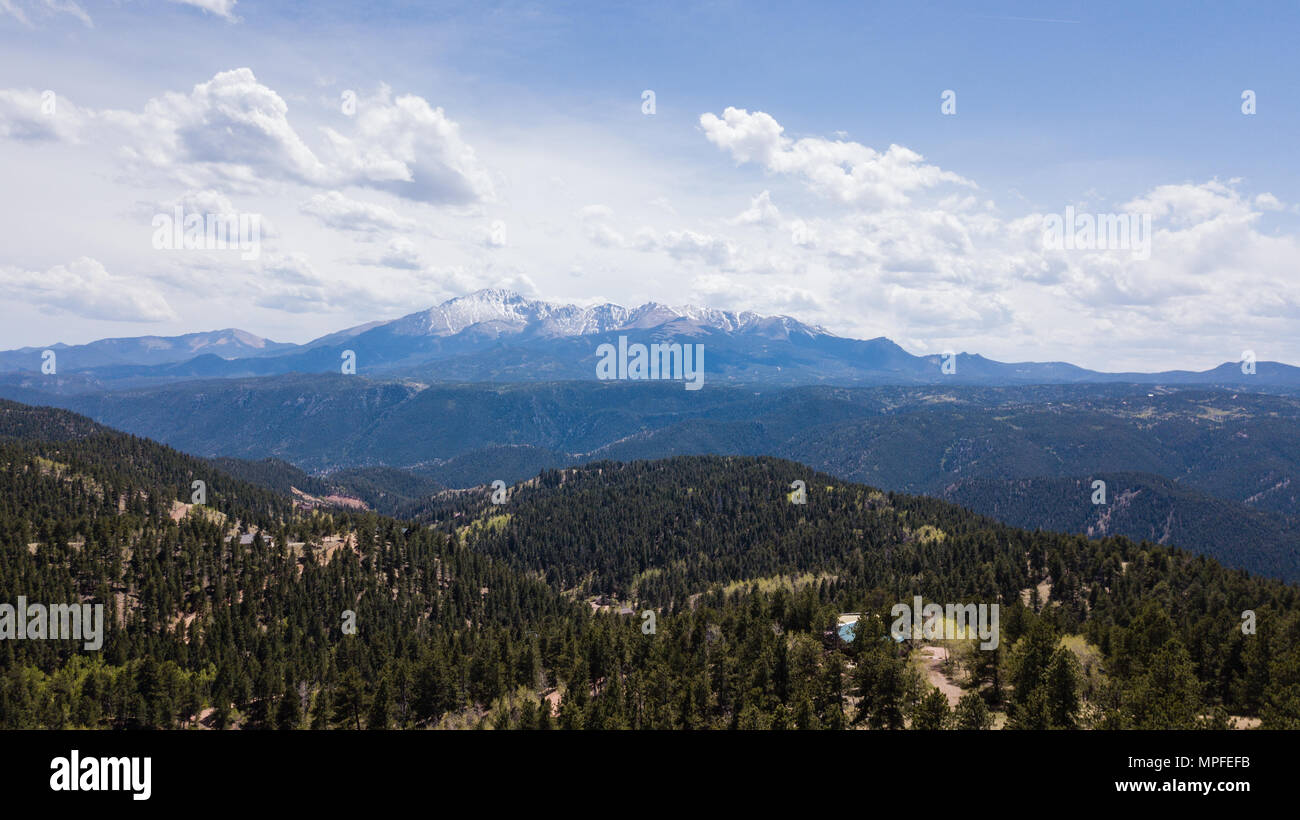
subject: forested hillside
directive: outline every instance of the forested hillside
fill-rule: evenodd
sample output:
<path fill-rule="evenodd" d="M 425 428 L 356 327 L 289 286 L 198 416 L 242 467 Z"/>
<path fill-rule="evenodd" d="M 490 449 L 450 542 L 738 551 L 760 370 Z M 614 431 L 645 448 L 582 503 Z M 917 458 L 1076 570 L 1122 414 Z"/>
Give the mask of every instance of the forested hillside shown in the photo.
<path fill-rule="evenodd" d="M 296 508 L 290 498 L 227 476 L 208 463 L 55 410 L 0 404 L 0 601 L 104 602 L 110 627 L 101 652 L 87 652 L 69 641 L 0 640 L 0 725 L 5 727 L 670 728 L 1147 728 L 1227 725 L 1230 716 L 1268 727 L 1300 727 L 1300 590 L 1157 544 L 1016 530 L 941 501 L 882 492 L 775 459 L 696 457 L 546 471 L 494 504 L 489 488 L 441 493 L 410 521 L 357 511 Z M 884 640 L 892 606 L 918 595 L 931 602 L 1000 604 L 999 647 L 980 651 L 969 641 L 940 641 L 950 658 L 939 671 L 926 667 L 926 642 Z M 843 613 L 861 614 L 850 641 L 837 630 Z M 208 484 L 206 505 L 190 505 L 194 480 Z M 795 479 L 806 482 L 806 504 L 790 498 Z M 1246 610 L 1255 613 L 1256 631 L 1242 633 Z"/>
<path fill-rule="evenodd" d="M 0 725 L 7 727 L 340 726 L 423 725 L 477 702 L 490 703 L 518 678 L 535 683 L 543 639 L 561 645 L 580 609 L 545 586 L 434 533 L 370 514 L 320 513 L 293 516 L 291 499 L 226 476 L 207 464 L 157 444 L 107 430 L 67 412 L 0 404 L 0 601 L 102 602 L 109 629 L 101 652 L 89 653 L 65 641 L 0 640 Z M 192 480 L 208 482 L 207 505 L 189 505 Z M 345 634 L 346 613 L 355 614 L 355 634 Z"/>
<path fill-rule="evenodd" d="M 387 514 L 417 503 L 428 496 L 445 488 L 427 476 L 407 470 L 383 467 L 366 467 L 338 470 L 324 477 L 312 475 L 282 460 L 270 458 L 257 461 L 220 457 L 208 460 L 219 471 L 285 495 L 298 495 L 300 500 L 306 495 L 316 506 L 360 506 Z"/>
<path fill-rule="evenodd" d="M 1267 575 L 1293 581 L 1300 579 L 1300 537 L 1292 517 L 1221 500 L 1162 477 L 1148 474 L 1100 472 L 1077 478 L 966 479 L 951 484 L 940 494 L 944 499 L 1018 527 L 1087 534 L 1096 537 L 1117 534 L 1179 547 L 1212 557 L 1226 565 L 1248 567 Z"/>
<path fill-rule="evenodd" d="M 680 611 L 710 603 L 725 609 L 765 590 L 785 588 L 813 637 L 830 633 L 836 612 L 887 613 L 891 604 L 921 595 L 928 601 L 999 602 L 1007 610 L 1003 646 L 995 652 L 971 652 L 958 676 L 994 707 L 1007 709 L 1012 725 L 1043 725 L 1043 719 L 1025 716 L 1037 671 L 1027 668 L 1020 639 L 1032 635 L 1044 664 L 1051 666 L 1056 649 L 1072 645 L 1077 680 L 1086 695 L 1078 713 L 1094 726 L 1154 726 L 1151 709 L 1178 711 L 1180 725 L 1193 725 L 1192 712 L 1210 714 L 1218 707 L 1237 715 L 1267 714 L 1271 726 L 1295 719 L 1286 691 L 1297 682 L 1297 589 L 1224 569 L 1212 561 L 1160 545 L 1017 530 L 937 500 L 893 494 L 844 483 L 786 461 L 743 458 L 680 458 L 662 462 L 604 463 L 577 470 L 546 472 L 496 508 L 483 496 L 460 496 L 423 516 L 443 524 L 482 513 L 492 525 L 473 529 L 470 544 L 577 594 Z M 1241 634 L 1246 609 L 1269 621 L 1270 636 Z M 806 504 L 793 504 L 786 498 L 795 479 L 806 481 Z M 1143 700 L 1174 691 L 1182 704 Z"/>
<path fill-rule="evenodd" d="M 1088 492 L 1075 491 L 1102 473 L 1143 473 L 1154 482 L 1139 504 L 1110 515 L 1105 533 L 1155 539 L 1208 554 L 1231 566 L 1286 579 L 1300 578 L 1300 400 L 1290 396 L 1222 390 L 1121 385 L 1040 386 L 1015 388 L 921 387 L 747 389 L 715 385 L 697 392 L 654 383 L 459 384 L 373 381 L 360 377 L 298 375 L 40 398 L 198 455 L 263 460 L 261 467 L 222 465 L 244 478 L 282 490 L 293 484 L 285 469 L 328 479 L 314 494 L 356 497 L 377 511 L 393 514 L 437 489 L 529 479 L 540 471 L 603 460 L 634 461 L 693 454 L 773 455 L 815 467 L 839 478 L 897 491 L 952 498 L 1014 525 L 1085 532 L 1095 511 Z M 356 475 L 349 470 L 381 468 L 387 472 Z M 1196 512 L 1204 504 L 1217 511 L 1207 517 Z"/>

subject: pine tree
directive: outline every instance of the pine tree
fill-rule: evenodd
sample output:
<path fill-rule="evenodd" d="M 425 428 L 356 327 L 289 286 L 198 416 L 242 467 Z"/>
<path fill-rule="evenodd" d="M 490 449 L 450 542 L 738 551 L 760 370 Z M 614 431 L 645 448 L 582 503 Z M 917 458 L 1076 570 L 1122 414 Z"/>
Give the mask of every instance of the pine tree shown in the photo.
<path fill-rule="evenodd" d="M 827 730 L 839 730 L 845 728 L 846 722 L 844 711 L 844 694 L 843 690 L 844 664 L 843 658 L 839 651 L 832 651 L 826 662 L 822 677 L 817 707 L 821 723 Z"/>
<path fill-rule="evenodd" d="M 298 694 L 292 686 L 286 685 L 276 713 L 276 728 L 282 730 L 290 730 L 298 728 L 301 718 L 301 706 Z"/>
<path fill-rule="evenodd" d="M 316 730 L 329 729 L 331 720 L 332 710 L 331 696 L 328 688 L 322 687 L 316 694 L 311 715 L 311 729 Z"/>
<path fill-rule="evenodd" d="M 333 697 L 334 707 L 332 722 L 339 727 L 361 730 L 362 715 L 367 711 L 367 698 L 359 671 L 354 667 L 349 667 L 342 675 Z"/>
<path fill-rule="evenodd" d="M 1195 670 L 1187 650 L 1177 638 L 1170 638 L 1150 659 L 1147 672 L 1135 682 L 1128 696 L 1128 712 L 1136 729 L 1188 729 L 1197 728 L 1201 707 L 1200 684 L 1195 675 Z"/>
<path fill-rule="evenodd" d="M 531 697 L 525 697 L 520 708 L 519 721 L 519 728 L 523 730 L 536 730 L 538 721 L 538 703 Z M 544 703 L 542 708 L 545 708 Z"/>
<path fill-rule="evenodd" d="M 969 692 L 962 695 L 957 704 L 954 717 L 954 727 L 963 730 L 989 730 L 992 726 L 992 718 L 982 696 L 974 692 Z"/>
<path fill-rule="evenodd" d="M 368 730 L 385 730 L 390 728 L 392 708 L 392 697 L 388 677 L 384 675 L 380 679 L 371 701 L 366 723 Z"/>
<path fill-rule="evenodd" d="M 893 643 L 878 642 L 877 646 L 860 656 L 857 672 L 857 689 L 860 700 L 854 723 L 865 721 L 871 729 L 903 729 L 905 724 L 904 705 L 907 695 L 907 682 L 905 674 L 905 661 L 895 657 Z"/>
<path fill-rule="evenodd" d="M 1014 718 L 1020 710 L 1029 708 L 1032 699 L 1045 697 L 1039 691 L 1046 679 L 1049 664 L 1052 657 L 1054 643 L 1049 626 L 1037 619 L 1016 643 L 1013 649 L 1011 662 L 1013 669 L 1011 677 L 1012 697 L 1010 712 Z M 1043 721 L 1037 715 L 1028 721 L 1035 725 Z M 1032 707 L 1039 710 L 1042 706 L 1035 702 Z"/>
<path fill-rule="evenodd" d="M 1080 676 L 1080 669 L 1074 653 L 1063 645 L 1054 652 L 1045 683 L 1048 714 L 1052 728 L 1065 729 L 1077 729 L 1077 719 L 1081 704 L 1078 691 Z"/>
<path fill-rule="evenodd" d="M 923 696 L 913 713 L 912 728 L 922 730 L 939 730 L 947 728 L 951 719 L 951 714 L 947 697 L 937 688 L 931 687 L 927 694 Z"/>

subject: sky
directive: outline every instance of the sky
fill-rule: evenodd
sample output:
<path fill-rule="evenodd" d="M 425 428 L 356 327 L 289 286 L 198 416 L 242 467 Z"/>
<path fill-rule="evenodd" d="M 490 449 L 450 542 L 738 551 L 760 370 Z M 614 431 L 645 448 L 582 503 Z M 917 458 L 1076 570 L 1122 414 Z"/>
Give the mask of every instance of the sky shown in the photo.
<path fill-rule="evenodd" d="M 354 325 L 399 317 L 489 286 L 556 303 L 685 304 L 790 316 L 846 337 L 889 337 L 916 354 L 963 350 L 1005 361 L 1067 361 L 1099 370 L 1205 369 L 1253 351 L 1259 360 L 1300 363 L 1300 176 L 1294 156 L 1300 118 L 1297 3 L 925 2 L 779 3 L 275 3 L 250 0 L 0 0 L 0 349 L 236 327 L 278 341 L 301 342 Z M 176 208 L 204 222 L 243 216 L 258 232 L 244 249 L 165 247 Z"/>

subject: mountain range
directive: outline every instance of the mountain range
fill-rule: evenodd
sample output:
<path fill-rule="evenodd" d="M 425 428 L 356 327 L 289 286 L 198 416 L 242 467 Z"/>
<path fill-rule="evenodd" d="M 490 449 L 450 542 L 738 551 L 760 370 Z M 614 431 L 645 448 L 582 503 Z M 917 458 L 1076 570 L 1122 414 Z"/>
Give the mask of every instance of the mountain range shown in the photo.
<path fill-rule="evenodd" d="M 543 470 L 613 460 L 625 462 L 697 454 L 784 457 L 845 480 L 946 499 L 1017 526 L 1146 539 L 1211 555 L 1226 564 L 1284 578 L 1300 578 L 1300 401 L 1293 397 L 1205 388 L 1108 385 L 741 388 L 722 385 L 696 394 L 666 383 L 420 384 L 337 375 L 302 374 L 255 379 L 214 380 L 98 393 L 52 395 L 0 389 L 0 395 L 29 403 L 60 406 L 216 462 L 221 469 L 276 491 L 352 497 L 384 513 L 411 515 L 440 487 L 463 488 L 531 479 Z M 1107 481 L 1107 504 L 1091 504 L 1092 481 Z"/>
<path fill-rule="evenodd" d="M 956 354 L 947 373 L 944 355 L 913 355 L 886 337 L 863 340 L 842 337 L 790 317 L 648 303 L 631 309 L 609 303 L 586 307 L 531 300 L 507 290 L 488 288 L 391 321 L 368 322 L 301 344 L 275 342 L 235 329 L 168 337 L 107 339 L 81 345 L 30 346 L 0 353 L 0 385 L 64 393 L 157 385 L 197 379 L 258 377 L 298 373 L 339 373 L 350 351 L 358 375 L 434 381 L 483 382 L 595 380 L 598 347 L 626 337 L 631 343 L 678 342 L 701 344 L 707 351 L 705 383 L 788 385 L 978 384 L 993 385 L 1126 382 L 1130 383 L 1252 386 L 1263 389 L 1300 388 L 1300 368 L 1276 362 L 1258 362 L 1254 373 L 1244 373 L 1239 363 L 1227 362 L 1208 370 L 1147 373 L 1105 373 L 1060 362 L 998 362 L 973 353 Z M 48 375 L 41 370 L 46 349 L 56 353 L 56 372 Z"/>
<path fill-rule="evenodd" d="M 0 353 L 0 398 L 66 408 L 118 429 L 179 448 L 253 484 L 290 495 L 303 507 L 354 505 L 390 514 L 419 515 L 438 491 L 531 479 L 543 470 L 700 454 L 782 457 L 849 481 L 945 499 L 1016 526 L 1101 536 L 1118 535 L 1183 547 L 1238 567 L 1286 579 L 1300 579 L 1300 370 L 1263 361 L 1252 376 L 1232 362 L 1202 373 L 1106 374 L 1059 363 L 1006 364 L 962 353 L 954 374 L 944 374 L 939 356 L 914 356 L 887 339 L 848 340 L 790 318 L 649 303 L 640 307 L 555 305 L 487 289 L 389 322 L 366 323 L 299 345 L 274 342 L 237 330 L 54 346 L 56 373 L 41 373 L 42 347 Z M 645 342 L 677 340 L 705 345 L 706 391 L 687 391 L 679 383 L 596 380 L 596 347 L 622 337 Z M 1108 482 L 1108 504 L 1090 503 L 1093 481 Z M 345 350 L 356 354 L 357 374 L 339 372 Z"/>

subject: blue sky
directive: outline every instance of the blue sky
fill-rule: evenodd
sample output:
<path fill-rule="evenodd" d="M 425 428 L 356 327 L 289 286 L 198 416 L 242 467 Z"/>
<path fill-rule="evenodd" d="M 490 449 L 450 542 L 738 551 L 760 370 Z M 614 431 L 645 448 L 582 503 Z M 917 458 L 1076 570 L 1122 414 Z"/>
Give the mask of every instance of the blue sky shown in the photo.
<path fill-rule="evenodd" d="M 365 321 L 402 315 L 480 287 L 503 286 L 549 301 L 692 304 L 790 314 L 847 336 L 888 335 L 916 353 L 961 348 L 1006 360 L 1063 359 L 1101 369 L 1207 368 L 1252 348 L 1262 360 L 1300 361 L 1300 299 L 1295 280 L 1300 184 L 1293 155 L 1300 114 L 1294 41 L 1300 10 L 1294 3 L 840 3 L 466 4 L 0 0 L 0 168 L 20 195 L 5 196 L 0 261 L 0 347 L 234 327 L 295 342 Z M 256 261 L 225 251 L 162 251 L 149 245 L 152 218 L 180 203 L 190 212 L 258 213 L 266 226 Z M 1069 208 L 1088 214 L 1150 215 L 1154 232 L 1148 258 L 1115 248 L 1045 249 L 1039 241 L 1044 218 Z M 956 92 L 956 115 L 940 113 L 941 92 Z M 52 117 L 38 109 L 45 90 L 61 103 Z M 1243 90 L 1256 92 L 1256 114 L 1242 114 Z M 355 115 L 339 113 L 346 91 L 359 99 Z M 654 115 L 642 113 L 644 90 L 655 92 Z"/>

